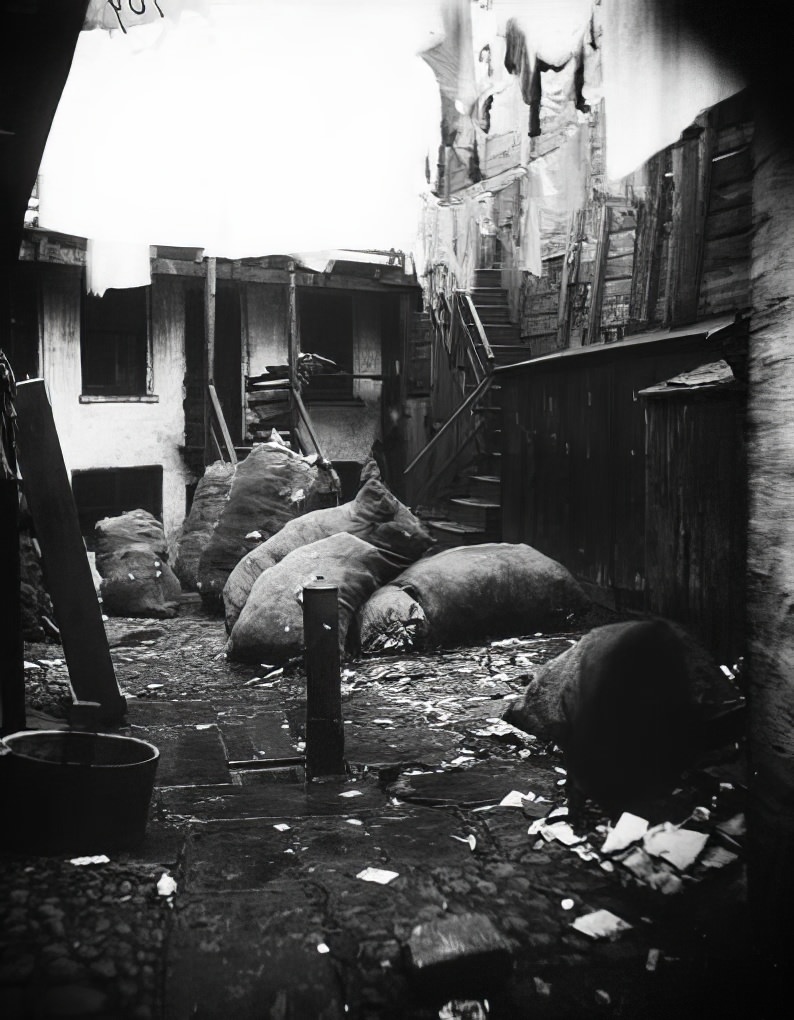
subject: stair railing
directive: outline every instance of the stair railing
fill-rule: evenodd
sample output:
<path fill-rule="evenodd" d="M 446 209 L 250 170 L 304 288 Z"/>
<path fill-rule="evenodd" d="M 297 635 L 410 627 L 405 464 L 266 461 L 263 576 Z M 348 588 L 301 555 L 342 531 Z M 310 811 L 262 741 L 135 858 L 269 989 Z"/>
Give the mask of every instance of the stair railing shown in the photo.
<path fill-rule="evenodd" d="M 491 384 L 494 365 L 494 355 L 471 297 L 464 291 L 454 291 L 450 303 L 444 302 L 449 312 L 449 328 L 442 337 L 448 356 L 450 370 L 462 372 L 461 402 L 404 471 L 404 477 L 411 501 L 416 504 L 441 478 L 453 475 L 459 458 L 465 449 L 476 439 L 483 427 L 482 421 L 474 417 L 474 406 L 484 397 Z M 464 396 L 467 376 L 474 380 L 475 387 L 468 396 Z"/>

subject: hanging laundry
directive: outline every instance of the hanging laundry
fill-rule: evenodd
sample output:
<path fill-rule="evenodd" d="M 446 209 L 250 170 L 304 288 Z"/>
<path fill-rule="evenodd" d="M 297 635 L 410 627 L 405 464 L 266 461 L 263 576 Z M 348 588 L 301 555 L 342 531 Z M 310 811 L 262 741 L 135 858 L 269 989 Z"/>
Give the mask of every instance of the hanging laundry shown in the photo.
<path fill-rule="evenodd" d="M 87 243 L 86 276 L 86 291 L 101 297 L 107 289 L 145 286 L 151 283 L 150 249 L 148 244 L 118 242 L 101 239 L 89 239 Z"/>

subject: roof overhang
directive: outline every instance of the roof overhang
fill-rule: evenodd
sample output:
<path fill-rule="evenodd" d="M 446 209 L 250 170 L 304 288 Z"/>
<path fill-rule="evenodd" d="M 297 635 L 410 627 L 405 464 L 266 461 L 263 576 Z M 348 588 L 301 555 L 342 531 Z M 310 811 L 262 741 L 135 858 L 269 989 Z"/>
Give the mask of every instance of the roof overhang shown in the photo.
<path fill-rule="evenodd" d="M 738 315 L 732 315 L 713 318 L 673 329 L 659 330 L 635 335 L 620 341 L 569 348 L 513 364 L 500 366 L 494 370 L 494 375 L 502 376 L 531 369 L 555 366 L 571 359 L 598 359 L 611 356 L 615 357 L 628 356 L 632 353 L 638 353 L 646 348 L 671 342 L 699 339 L 708 339 L 724 333 L 734 327 L 743 327 L 747 320 Z"/>

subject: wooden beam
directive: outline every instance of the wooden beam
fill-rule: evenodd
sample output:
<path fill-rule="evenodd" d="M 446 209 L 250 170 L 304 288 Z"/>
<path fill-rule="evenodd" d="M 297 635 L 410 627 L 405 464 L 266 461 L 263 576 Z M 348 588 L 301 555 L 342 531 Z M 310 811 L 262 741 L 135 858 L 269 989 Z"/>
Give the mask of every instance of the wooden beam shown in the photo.
<path fill-rule="evenodd" d="M 698 119 L 696 128 L 684 135 L 683 141 L 672 149 L 674 191 L 671 242 L 671 285 L 667 297 L 667 321 L 674 325 L 692 322 L 697 318 L 700 280 L 702 273 L 705 231 L 715 133 L 706 116 Z"/>
<path fill-rule="evenodd" d="M 633 333 L 652 320 L 658 289 L 658 281 L 653 277 L 658 268 L 656 255 L 661 227 L 661 205 L 664 193 L 664 157 L 656 154 L 648 163 L 648 173 L 650 180 L 648 196 L 640 202 L 638 210 L 638 224 L 636 229 L 635 254 L 629 305 L 628 331 Z"/>
<path fill-rule="evenodd" d="M 216 258 L 206 258 L 205 264 L 204 309 L 205 333 L 204 356 L 204 386 L 205 460 L 205 465 L 210 464 L 214 459 L 213 441 L 211 436 L 212 428 L 212 410 L 208 399 L 209 385 L 214 382 L 215 360 L 215 321 L 216 299 Z"/>
<path fill-rule="evenodd" d="M 611 219 L 611 208 L 606 200 L 601 206 L 597 229 L 597 239 L 588 317 L 587 338 L 587 345 L 600 343 L 600 335 L 601 313 L 606 265 L 606 261 L 609 247 L 609 230 Z"/>
<path fill-rule="evenodd" d="M 237 461 L 237 455 L 234 447 L 217 393 L 216 389 L 213 383 L 209 383 L 208 389 L 212 405 L 219 428 L 229 455 L 229 459 L 232 465 L 236 465 Z"/>
<path fill-rule="evenodd" d="M 126 703 L 117 684 L 99 604 L 79 524 L 78 516 L 52 412 L 42 379 L 19 382 L 17 390 L 18 434 L 19 457 L 24 490 L 41 550 L 45 582 L 54 607 L 73 694 L 76 700 L 99 703 L 102 722 L 118 725 L 126 712 Z"/>

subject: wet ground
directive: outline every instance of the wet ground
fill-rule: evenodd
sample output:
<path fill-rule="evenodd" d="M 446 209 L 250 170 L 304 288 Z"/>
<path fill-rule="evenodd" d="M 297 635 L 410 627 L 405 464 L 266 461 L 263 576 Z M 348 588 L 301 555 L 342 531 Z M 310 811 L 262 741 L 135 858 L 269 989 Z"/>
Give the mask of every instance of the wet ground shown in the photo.
<path fill-rule="evenodd" d="M 591 804 L 584 829 L 573 835 L 565 825 L 564 764 L 560 753 L 503 724 L 499 717 L 540 664 L 569 647 L 577 635 L 539 635 L 436 654 L 373 658 L 344 664 L 343 699 L 348 773 L 306 784 L 302 767 L 256 768 L 258 760 L 300 756 L 304 746 L 304 679 L 300 665 L 280 672 L 226 662 L 223 624 L 189 601 L 175 621 L 108 620 L 106 625 L 119 683 L 128 700 L 128 733 L 155 743 L 161 755 L 145 842 L 136 851 L 108 853 L 108 862 L 75 864 L 66 856 L 5 855 L 0 878 L 0 1015 L 4 1017 L 204 1018 L 341 1018 L 532 1017 L 760 1015 L 746 927 L 743 853 L 744 761 L 734 744 L 703 758 L 668 798 L 642 806 L 651 825 L 668 821 L 708 837 L 696 862 L 681 868 L 632 848 L 603 853 L 607 819 Z M 61 726 L 69 696 L 61 648 L 49 644 L 27 646 L 29 726 Z M 572 924 L 597 910 L 608 910 L 630 926 L 603 938 L 582 933 Z"/>

